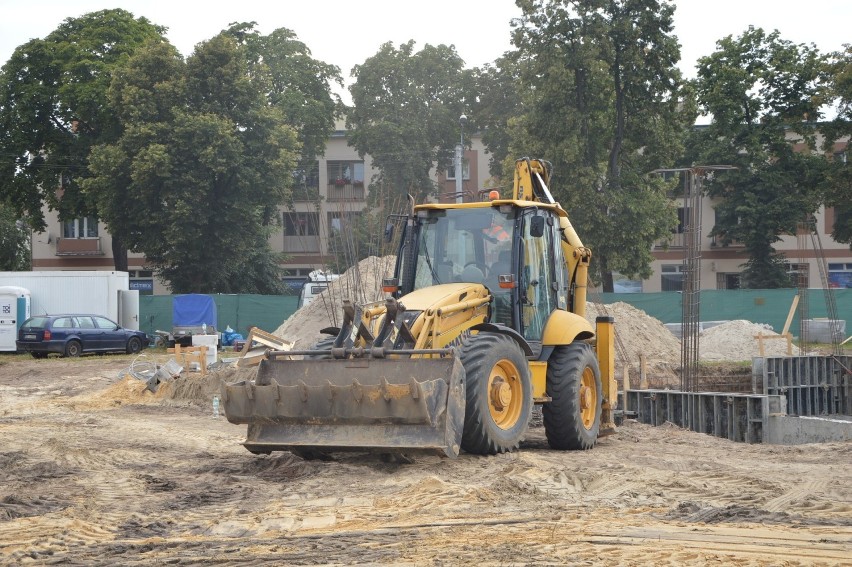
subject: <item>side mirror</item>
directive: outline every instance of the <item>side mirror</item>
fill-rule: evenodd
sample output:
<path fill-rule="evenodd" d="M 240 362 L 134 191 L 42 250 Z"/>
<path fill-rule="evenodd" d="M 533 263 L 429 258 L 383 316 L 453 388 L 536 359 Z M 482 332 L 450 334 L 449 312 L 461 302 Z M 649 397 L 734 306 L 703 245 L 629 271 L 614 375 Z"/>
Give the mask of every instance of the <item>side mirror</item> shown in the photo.
<path fill-rule="evenodd" d="M 530 236 L 537 238 L 542 237 L 544 233 L 544 229 L 545 221 L 544 217 L 538 216 L 533 216 L 530 220 Z"/>

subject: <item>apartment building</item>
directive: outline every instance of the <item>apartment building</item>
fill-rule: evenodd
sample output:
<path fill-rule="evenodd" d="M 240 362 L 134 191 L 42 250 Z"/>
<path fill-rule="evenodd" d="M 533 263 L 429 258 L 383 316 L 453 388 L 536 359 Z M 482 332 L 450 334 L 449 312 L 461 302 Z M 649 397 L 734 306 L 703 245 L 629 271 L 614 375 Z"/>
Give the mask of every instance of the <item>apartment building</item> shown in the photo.
<path fill-rule="evenodd" d="M 293 190 L 293 205 L 278 207 L 282 222 L 281 230 L 271 236 L 269 242 L 272 250 L 287 254 L 285 283 L 299 287 L 313 270 L 326 268 L 331 259 L 331 236 L 334 231 L 344 231 L 353 218 L 366 208 L 367 186 L 375 172 L 369 155 L 362 159 L 354 149 L 348 145 L 343 124 L 339 125 L 326 144 L 325 154 L 312 165 L 297 173 Z M 60 223 L 56 211 L 45 211 L 46 231 L 32 233 L 33 270 L 114 270 L 111 235 L 94 216 Z M 488 177 L 488 158 L 479 136 L 473 136 L 471 149 L 465 150 L 462 187 L 466 200 L 476 198 L 478 190 L 484 186 Z M 130 289 L 137 289 L 142 294 L 168 294 L 169 289 L 146 264 L 142 254 L 129 254 Z M 439 184 L 439 199 L 448 200 L 455 198 L 455 171 L 445 174 L 432 173 Z"/>
<path fill-rule="evenodd" d="M 375 172 L 369 155 L 363 159 L 349 145 L 341 122 L 328 141 L 324 155 L 297 175 L 292 206 L 279 207 L 283 227 L 269 241 L 272 249 L 287 254 L 285 281 L 299 287 L 312 270 L 325 268 L 331 260 L 331 236 L 334 231 L 344 231 L 353 218 L 365 210 L 368 184 Z M 92 217 L 60 222 L 55 212 L 45 211 L 47 231 L 32 234 L 33 270 L 113 270 L 112 239 L 101 223 Z M 847 244 L 836 243 L 831 237 L 834 219 L 834 210 L 821 208 L 815 216 L 821 250 L 814 249 L 812 238 L 801 235 L 785 235 L 775 247 L 788 257 L 791 275 L 810 287 L 822 288 L 822 277 L 817 259 L 823 255 L 830 285 L 837 287 L 852 287 L 852 255 Z M 724 246 L 709 235 L 715 223 L 714 201 L 706 196 L 701 203 L 701 289 L 735 289 L 739 287 L 739 275 L 747 258 L 744 247 L 736 241 Z M 683 222 L 668 243 L 657 242 L 653 250 L 652 276 L 644 281 L 631 280 L 615 275 L 615 292 L 680 291 L 683 278 L 682 266 L 686 253 Z M 462 189 L 465 200 L 479 199 L 482 191 L 489 186 L 489 156 L 478 135 L 472 135 L 470 149 L 465 149 L 462 176 Z M 129 254 L 130 286 L 144 294 L 167 294 L 169 289 L 146 265 L 142 254 Z M 456 199 L 456 173 L 453 168 L 445 174 L 432 173 L 439 186 L 438 200 L 451 201 Z M 846 142 L 835 147 L 838 159 L 845 157 Z"/>
<path fill-rule="evenodd" d="M 832 208 L 821 207 L 815 214 L 814 232 L 785 235 L 772 246 L 786 256 L 791 282 L 802 287 L 821 288 L 825 285 L 837 288 L 852 288 L 852 254 L 848 244 L 837 243 L 831 236 L 834 226 L 835 213 Z M 739 289 L 743 265 L 748 259 L 744 246 L 736 241 L 725 245 L 709 234 L 716 223 L 715 200 L 705 196 L 700 202 L 700 289 Z M 680 197 L 679 212 L 680 222 L 670 241 L 656 243 L 653 250 L 652 277 L 643 281 L 632 281 L 621 278 L 616 285 L 616 291 L 637 292 L 681 291 L 683 278 L 683 260 L 686 256 L 684 213 L 684 200 Z M 845 163 L 848 157 L 848 137 L 834 143 L 832 150 L 834 159 Z M 806 146 L 800 142 L 798 134 L 788 131 L 787 138 L 797 151 L 807 151 Z M 816 140 L 817 148 L 824 140 L 818 134 Z"/>

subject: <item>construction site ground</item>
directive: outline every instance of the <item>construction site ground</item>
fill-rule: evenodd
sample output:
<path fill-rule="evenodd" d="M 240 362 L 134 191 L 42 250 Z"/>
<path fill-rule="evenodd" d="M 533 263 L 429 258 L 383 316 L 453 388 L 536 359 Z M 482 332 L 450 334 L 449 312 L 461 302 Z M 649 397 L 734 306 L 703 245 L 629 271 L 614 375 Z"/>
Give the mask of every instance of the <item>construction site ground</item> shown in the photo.
<path fill-rule="evenodd" d="M 852 443 L 781 446 L 740 444 L 672 427 L 651 427 L 629 421 L 589 452 L 558 452 L 548 449 L 543 429 L 534 427 L 518 452 L 490 457 L 463 455 L 454 460 L 422 455 L 410 463 L 387 462 L 375 454 L 338 454 L 333 461 L 305 461 L 286 452 L 257 457 L 242 449 L 245 429 L 213 416 L 212 397 L 222 380 L 234 380 L 241 371 L 223 370 L 207 376 L 189 372 L 152 395 L 139 379 L 124 374 L 134 357 L 116 356 L 32 360 L 20 355 L 1 355 L 0 360 L 0 565 L 187 564 L 599 565 L 807 565 L 852 564 Z"/>

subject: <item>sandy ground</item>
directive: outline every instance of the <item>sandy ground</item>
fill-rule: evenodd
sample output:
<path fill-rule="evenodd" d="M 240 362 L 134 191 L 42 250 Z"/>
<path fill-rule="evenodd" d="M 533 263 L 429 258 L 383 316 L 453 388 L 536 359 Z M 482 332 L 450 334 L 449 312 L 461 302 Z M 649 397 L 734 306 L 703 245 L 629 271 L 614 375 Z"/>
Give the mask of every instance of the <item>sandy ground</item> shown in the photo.
<path fill-rule="evenodd" d="M 225 371 L 205 380 L 189 374 L 173 389 L 151 395 L 137 379 L 118 377 L 133 358 L 116 356 L 36 361 L 17 356 L 0 356 L 0 565 L 40 564 L 95 565 L 205 564 L 582 565 L 852 565 L 852 443 L 839 443 L 788 447 L 738 444 L 672 427 L 655 428 L 629 422 L 588 453 L 549 451 L 541 429 L 533 429 L 519 452 L 493 457 L 462 456 L 455 460 L 419 456 L 413 464 L 390 464 L 373 455 L 345 454 L 333 462 L 304 461 L 286 452 L 254 457 L 240 446 L 245 428 L 213 417 L 210 397 L 219 380 L 234 378 Z"/>

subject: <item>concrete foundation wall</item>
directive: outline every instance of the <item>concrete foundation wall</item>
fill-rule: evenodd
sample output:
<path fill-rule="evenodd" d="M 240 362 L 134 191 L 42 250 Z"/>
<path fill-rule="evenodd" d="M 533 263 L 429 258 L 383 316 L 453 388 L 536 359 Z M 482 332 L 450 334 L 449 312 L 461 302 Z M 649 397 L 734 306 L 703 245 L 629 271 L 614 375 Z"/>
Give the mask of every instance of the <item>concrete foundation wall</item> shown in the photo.
<path fill-rule="evenodd" d="M 769 416 L 767 426 L 764 432 L 764 442 L 772 444 L 792 445 L 811 443 L 852 441 L 852 418 L 803 417 L 781 416 Z"/>

